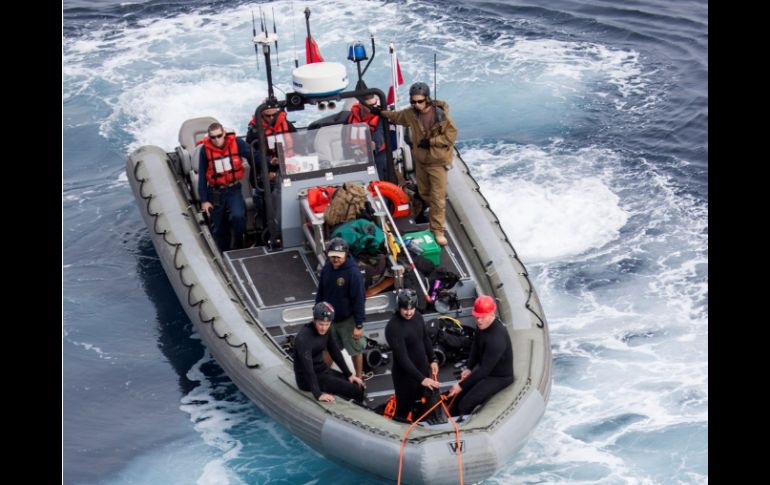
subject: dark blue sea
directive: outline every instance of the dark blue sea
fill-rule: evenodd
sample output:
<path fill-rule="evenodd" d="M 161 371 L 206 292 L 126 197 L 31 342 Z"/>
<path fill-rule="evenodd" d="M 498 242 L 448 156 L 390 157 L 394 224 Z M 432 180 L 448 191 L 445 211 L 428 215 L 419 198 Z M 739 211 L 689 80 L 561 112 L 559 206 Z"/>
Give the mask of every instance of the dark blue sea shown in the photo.
<path fill-rule="evenodd" d="M 288 90 L 294 48 L 304 63 L 304 7 L 310 5 L 313 33 L 325 58 L 346 63 L 347 44 L 376 34 L 377 55 L 365 79 L 386 91 L 389 81 L 387 42 L 396 43 L 406 84 L 399 90 L 403 100 L 410 83 L 423 80 L 433 86 L 433 56 L 437 54 L 437 97 L 448 102 L 459 129 L 458 146 L 533 277 L 550 324 L 555 368 L 553 389 L 546 413 L 522 451 L 487 484 L 708 484 L 708 6 L 705 1 L 607 0 L 499 1 L 376 1 L 342 0 L 294 2 L 65 0 L 63 6 L 63 311 L 63 482 L 67 484 L 350 484 L 381 483 L 327 461 L 254 406 L 237 389 L 207 353 L 176 298 L 158 260 L 124 173 L 127 154 L 148 143 L 173 151 L 181 122 L 192 117 L 211 115 L 242 133 L 254 108 L 266 94 L 264 61 L 258 71 L 251 36 L 251 12 L 262 4 L 271 24 L 274 9 L 280 41 L 274 75 L 279 92 Z M 297 116 L 300 126 L 319 113 L 301 112 Z"/>

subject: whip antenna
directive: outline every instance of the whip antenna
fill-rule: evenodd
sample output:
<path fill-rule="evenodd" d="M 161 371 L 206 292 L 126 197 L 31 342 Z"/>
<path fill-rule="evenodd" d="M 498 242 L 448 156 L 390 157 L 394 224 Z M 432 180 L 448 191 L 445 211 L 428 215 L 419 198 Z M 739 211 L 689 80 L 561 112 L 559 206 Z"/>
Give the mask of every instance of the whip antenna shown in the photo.
<path fill-rule="evenodd" d="M 436 54 L 434 51 L 434 90 L 433 99 L 437 99 L 437 90 L 436 71 L 437 73 L 436 66 Z"/>
<path fill-rule="evenodd" d="M 252 25 L 253 39 L 256 38 L 256 31 L 254 14 L 252 8 L 251 12 L 252 20 Z M 256 59 L 257 69 L 259 72 L 259 50 L 257 44 L 256 43 L 254 44 Z"/>
<path fill-rule="evenodd" d="M 296 39 L 295 15 L 293 4 L 293 0 L 290 2 L 292 21 L 293 44 L 294 56 L 294 60 L 295 68 L 299 67 L 298 60 L 296 44 L 297 44 Z"/>
<path fill-rule="evenodd" d="M 273 32 L 276 36 L 275 46 L 276 54 L 276 64 L 279 65 L 279 55 L 278 44 L 277 35 L 276 24 L 275 20 L 274 7 L 270 7 L 272 8 L 273 26 Z"/>
<path fill-rule="evenodd" d="M 276 33 L 269 34 L 265 26 L 266 22 L 261 7 L 260 9 L 261 25 L 263 28 L 262 35 L 255 35 L 253 39 L 256 48 L 261 45 L 265 61 L 268 90 L 268 98 L 274 99 L 272 75 L 271 56 L 271 46 L 279 41 Z"/>

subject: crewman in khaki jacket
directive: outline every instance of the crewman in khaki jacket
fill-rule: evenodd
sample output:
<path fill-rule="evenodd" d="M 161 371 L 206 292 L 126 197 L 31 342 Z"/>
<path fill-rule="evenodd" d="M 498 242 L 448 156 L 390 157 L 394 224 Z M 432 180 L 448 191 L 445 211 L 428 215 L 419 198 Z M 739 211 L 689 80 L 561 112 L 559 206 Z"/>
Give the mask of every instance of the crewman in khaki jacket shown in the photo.
<path fill-rule="evenodd" d="M 429 203 L 430 227 L 437 243 L 443 247 L 448 243 L 444 233 L 447 173 L 451 167 L 457 131 L 456 125 L 449 115 L 448 104 L 443 101 L 430 99 L 430 87 L 424 82 L 416 82 L 409 89 L 411 107 L 396 111 L 381 111 L 380 115 L 394 123 L 408 127 L 419 193 Z"/>

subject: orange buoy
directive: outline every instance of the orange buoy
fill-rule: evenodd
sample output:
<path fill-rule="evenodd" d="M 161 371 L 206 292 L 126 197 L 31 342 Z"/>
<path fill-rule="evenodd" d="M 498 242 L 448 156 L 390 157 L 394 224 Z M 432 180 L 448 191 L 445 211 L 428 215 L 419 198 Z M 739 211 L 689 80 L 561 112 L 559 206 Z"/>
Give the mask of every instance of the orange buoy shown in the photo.
<path fill-rule="evenodd" d="M 386 181 L 374 180 L 376 181 L 371 181 L 368 188 L 373 197 L 377 198 L 377 193 L 374 187 L 378 187 L 383 197 L 391 201 L 393 208 L 392 216 L 395 218 L 405 216 L 410 214 L 409 205 L 409 199 L 406 193 L 399 187 L 395 184 Z"/>

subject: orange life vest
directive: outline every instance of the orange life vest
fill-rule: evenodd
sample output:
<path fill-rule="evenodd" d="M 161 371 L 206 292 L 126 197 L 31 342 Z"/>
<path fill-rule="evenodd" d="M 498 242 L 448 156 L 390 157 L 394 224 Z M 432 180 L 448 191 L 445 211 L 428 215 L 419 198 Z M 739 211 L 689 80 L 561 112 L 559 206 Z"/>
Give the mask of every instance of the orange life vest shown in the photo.
<path fill-rule="evenodd" d="M 208 162 L 206 173 L 206 178 L 209 185 L 214 187 L 219 186 L 228 185 L 241 180 L 244 176 L 244 168 L 243 163 L 238 151 L 237 141 L 235 133 L 226 133 L 225 138 L 225 142 L 221 148 L 215 146 L 209 137 L 206 136 L 198 142 L 203 145 Z"/>
<path fill-rule="evenodd" d="M 409 205 L 409 199 L 406 193 L 398 186 L 390 182 L 378 180 L 375 180 L 370 182 L 368 187 L 369 191 L 376 200 L 377 194 L 375 186 L 379 188 L 379 190 L 383 197 L 389 199 L 393 205 L 394 209 L 392 214 L 394 218 L 405 216 L 410 214 Z"/>
<path fill-rule="evenodd" d="M 279 142 L 283 144 L 284 157 L 289 157 L 294 155 L 292 138 L 289 132 L 289 126 L 285 112 L 281 111 L 276 117 L 272 125 L 268 125 L 263 118 L 261 121 L 264 132 L 268 142 L 267 152 L 269 156 L 277 156 L 275 149 L 275 143 Z M 253 114 L 248 126 L 252 127 L 256 125 L 256 118 Z"/>
<path fill-rule="evenodd" d="M 348 124 L 365 123 L 369 125 L 370 133 L 374 133 L 376 130 L 379 123 L 379 116 L 370 113 L 366 116 L 362 116 L 360 103 L 352 105 L 350 114 L 347 121 Z M 366 139 L 364 135 L 360 133 L 355 129 L 350 129 L 350 137 L 351 143 L 361 145 L 365 143 Z M 385 144 L 383 143 L 374 151 L 379 152 L 385 149 Z"/>
<path fill-rule="evenodd" d="M 325 208 L 330 203 L 332 195 L 336 188 L 334 187 L 329 187 L 319 186 L 308 189 L 308 202 L 312 210 L 316 213 L 323 213 Z"/>

